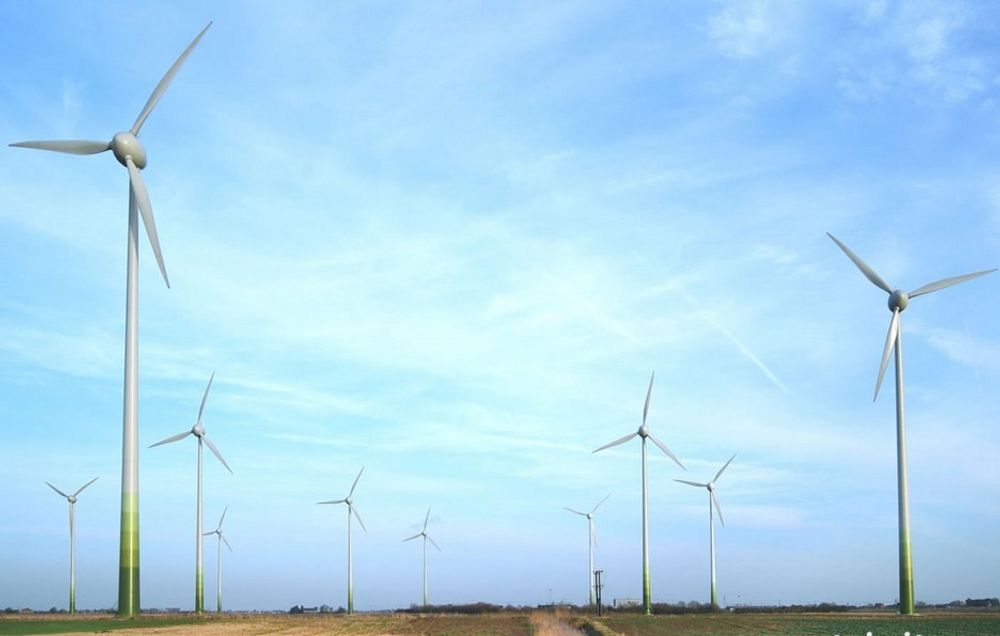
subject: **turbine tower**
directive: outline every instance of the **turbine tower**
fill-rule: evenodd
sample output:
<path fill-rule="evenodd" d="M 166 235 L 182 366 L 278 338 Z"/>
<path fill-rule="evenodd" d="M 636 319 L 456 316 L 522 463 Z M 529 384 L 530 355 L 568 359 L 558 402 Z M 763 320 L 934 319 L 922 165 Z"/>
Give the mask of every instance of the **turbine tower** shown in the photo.
<path fill-rule="evenodd" d="M 214 376 L 213 372 L 203 395 L 196 422 L 192 429 L 167 438 L 150 446 L 150 448 L 178 441 L 190 435 L 194 435 L 198 439 L 197 454 L 197 484 L 196 507 L 196 570 L 195 593 L 195 613 L 204 612 L 203 562 L 203 443 L 207 446 L 228 471 L 232 474 L 232 471 L 214 444 L 207 438 L 205 429 L 202 423 L 202 416 Z"/>
<path fill-rule="evenodd" d="M 597 509 L 610 497 L 610 493 L 593 507 L 589 513 L 584 513 L 568 507 L 563 508 L 572 513 L 585 517 L 588 521 L 588 602 L 591 607 L 594 603 L 594 580 L 593 575 L 594 571 L 593 550 L 596 540 L 594 531 L 593 516 Z"/>
<path fill-rule="evenodd" d="M 922 286 L 908 293 L 891 287 L 878 274 L 832 234 L 826 233 L 852 261 L 870 282 L 889 294 L 888 306 L 892 314 L 875 387 L 873 401 L 877 399 L 890 354 L 895 351 L 897 460 L 899 553 L 899 613 L 908 615 L 914 613 L 914 587 L 909 526 L 909 516 L 903 380 L 900 315 L 908 306 L 911 299 L 961 283 L 997 271 L 992 269 L 939 280 Z"/>
<path fill-rule="evenodd" d="M 353 483 L 347 496 L 343 499 L 318 502 L 318 505 L 333 504 L 339 504 L 343 503 L 347 505 L 347 614 L 353 613 L 352 559 L 351 536 L 351 519 L 352 515 L 356 517 L 363 530 L 367 532 L 360 515 L 354 505 L 352 496 L 365 467 L 362 467 Z"/>
<path fill-rule="evenodd" d="M 217 528 L 213 531 L 204 533 L 203 536 L 217 535 L 218 539 L 217 556 L 217 613 L 221 614 L 222 610 L 222 581 L 221 558 L 221 545 L 223 542 L 232 553 L 231 546 L 222 533 L 222 524 L 229 506 L 227 506 L 221 516 Z"/>
<path fill-rule="evenodd" d="M 46 482 L 49 487 L 68 501 L 69 505 L 70 559 L 69 614 L 76 614 L 75 603 L 75 573 L 76 553 L 75 530 L 75 505 L 79 494 L 90 485 L 99 478 L 95 478 L 83 485 L 75 492 L 71 495 L 66 494 L 50 483 Z"/>
<path fill-rule="evenodd" d="M 646 615 L 651 614 L 651 601 L 648 546 L 648 509 L 647 486 L 647 454 L 646 450 L 647 438 L 652 440 L 660 449 L 665 454 L 682 468 L 686 470 L 683 465 L 664 443 L 651 434 L 646 424 L 648 413 L 652 388 L 655 375 L 655 370 L 651 375 L 643 409 L 642 423 L 637 432 L 631 433 L 609 443 L 593 451 L 593 453 L 622 444 L 637 436 L 641 437 L 642 495 L 642 568 L 643 611 Z"/>
<path fill-rule="evenodd" d="M 709 498 L 710 560 L 710 601 L 712 609 L 718 609 L 716 589 L 716 565 L 713 510 L 713 506 L 718 513 L 720 522 L 723 526 L 725 525 L 721 509 L 715 494 L 715 484 L 736 455 L 734 454 L 723 466 L 716 474 L 714 478 L 708 483 L 702 483 L 679 479 L 673 480 L 678 482 L 692 486 L 706 488 L 709 494 Z"/>
<path fill-rule="evenodd" d="M 421 532 L 403 540 L 403 542 L 409 541 L 423 536 L 423 605 L 426 609 L 428 605 L 428 587 L 427 564 L 427 552 L 426 548 L 428 540 L 440 552 L 439 547 L 427 533 L 426 531 L 429 518 L 430 508 L 429 506 Z"/>
<path fill-rule="evenodd" d="M 118 616 L 137 616 L 140 611 L 139 558 L 138 467 L 138 270 L 138 215 L 141 215 L 157 263 L 165 282 L 169 286 L 148 193 L 140 173 L 147 164 L 146 151 L 137 137 L 141 128 L 186 59 L 212 23 L 208 23 L 183 52 L 158 83 L 130 130 L 116 133 L 110 142 L 79 140 L 29 141 L 10 145 L 81 155 L 95 154 L 111 150 L 116 160 L 127 168 L 129 176 L 129 206 L 128 223 L 123 416 L 123 445 L 118 611 Z"/>

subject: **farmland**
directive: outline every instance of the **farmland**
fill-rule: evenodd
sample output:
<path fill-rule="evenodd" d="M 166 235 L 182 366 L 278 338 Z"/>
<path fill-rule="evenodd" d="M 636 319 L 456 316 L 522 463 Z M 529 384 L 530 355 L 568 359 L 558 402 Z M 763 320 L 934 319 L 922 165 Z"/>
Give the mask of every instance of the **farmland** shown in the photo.
<path fill-rule="evenodd" d="M 431 636 L 571 636 L 578 633 L 593 636 L 656 636 L 660 635 L 701 636 L 744 636 L 771 634 L 864 636 L 869 632 L 874 636 L 901 636 L 908 631 L 911 636 L 983 636 L 1000 634 L 1000 613 L 937 613 L 911 617 L 872 613 L 830 614 L 809 613 L 793 614 L 705 614 L 642 616 L 621 614 L 596 618 L 580 615 L 512 612 L 508 613 L 469 615 L 405 614 L 306 615 L 230 615 L 195 618 L 189 615 L 145 617 L 133 620 L 118 620 L 108 616 L 81 618 L 40 616 L 0 618 L 0 634 L 87 634 L 115 631 L 131 636 L 135 634 L 233 636 L 240 634 L 282 634 L 300 636 L 327 634 L 338 636 L 422 635 Z"/>

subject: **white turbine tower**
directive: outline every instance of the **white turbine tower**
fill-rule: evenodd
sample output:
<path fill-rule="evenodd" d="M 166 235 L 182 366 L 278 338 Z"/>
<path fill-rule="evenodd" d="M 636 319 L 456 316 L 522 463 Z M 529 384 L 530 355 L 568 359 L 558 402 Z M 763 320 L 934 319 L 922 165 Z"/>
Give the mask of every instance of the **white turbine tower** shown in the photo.
<path fill-rule="evenodd" d="M 564 507 L 564 509 L 574 514 L 582 516 L 586 518 L 588 522 L 588 600 L 589 605 L 594 605 L 594 567 L 593 552 L 596 541 L 593 519 L 595 511 L 610 497 L 610 493 L 593 507 L 589 513 L 584 513 L 568 507 Z"/>
<path fill-rule="evenodd" d="M 659 447 L 661 451 L 686 471 L 683 465 L 664 443 L 651 434 L 646 424 L 655 372 L 651 376 L 643 409 L 642 423 L 638 431 L 624 436 L 605 445 L 593 451 L 595 453 L 608 448 L 622 444 L 637 436 L 641 437 L 642 495 L 642 568 L 643 611 L 647 615 L 651 613 L 651 599 L 648 544 L 648 509 L 647 486 L 647 457 L 646 446 L 647 438 L 651 440 Z"/>
<path fill-rule="evenodd" d="M 89 155 L 111 150 L 116 160 L 127 168 L 129 176 L 129 206 L 128 223 L 123 416 L 123 441 L 118 616 L 137 616 L 140 612 L 139 581 L 138 442 L 138 354 L 137 331 L 138 307 L 138 217 L 140 213 L 155 257 L 165 283 L 169 286 L 148 193 L 140 172 L 147 164 L 146 152 L 138 137 L 140 130 L 184 62 L 210 26 L 211 21 L 185 49 L 156 86 L 130 130 L 116 133 L 110 142 L 81 140 L 27 141 L 9 145 L 81 155 Z"/>
<path fill-rule="evenodd" d="M 851 260 L 870 282 L 889 294 L 888 306 L 892 314 L 875 387 L 873 401 L 877 398 L 890 355 L 895 349 L 897 445 L 898 529 L 899 551 L 899 613 L 914 614 L 914 586 L 909 526 L 908 489 L 904 407 L 903 374 L 901 343 L 901 312 L 907 308 L 911 299 L 998 271 L 993 269 L 942 279 L 922 286 L 908 293 L 900 289 L 894 289 L 871 268 L 846 246 L 831 234 L 826 233 Z"/>
<path fill-rule="evenodd" d="M 708 483 L 702 483 L 679 479 L 673 480 L 678 482 L 692 486 L 706 488 L 709 494 L 709 510 L 710 514 L 709 518 L 710 536 L 710 602 L 713 609 L 718 609 L 716 589 L 716 562 L 714 532 L 713 506 L 718 513 L 720 522 L 724 526 L 725 524 L 719 503 L 715 494 L 715 484 L 736 455 L 734 454 L 723 466 L 716 474 L 714 478 Z"/>
<path fill-rule="evenodd" d="M 365 526 L 356 508 L 352 498 L 355 489 L 365 467 L 362 467 L 353 483 L 347 496 L 343 499 L 319 502 L 318 505 L 333 504 L 339 504 L 343 503 L 347 505 L 347 614 L 353 613 L 352 559 L 351 534 L 351 519 L 352 515 L 356 517 L 363 530 L 366 532 Z"/>
<path fill-rule="evenodd" d="M 76 553 L 75 530 L 75 505 L 79 494 L 90 485 L 99 478 L 95 478 L 83 485 L 75 492 L 70 496 L 60 490 L 50 483 L 46 482 L 49 487 L 68 501 L 69 505 L 70 559 L 69 613 L 73 615 L 76 611 L 75 606 L 75 575 Z"/>
<path fill-rule="evenodd" d="M 426 532 L 431 508 L 429 506 L 421 532 L 414 535 L 403 540 L 403 542 L 409 541 L 421 537 L 423 538 L 423 605 L 426 609 L 428 605 L 428 581 L 427 558 L 427 552 L 426 548 L 428 540 L 440 552 L 440 548 Z"/>
<path fill-rule="evenodd" d="M 229 472 L 233 472 L 213 443 L 207 438 L 205 429 L 202 423 L 202 416 L 214 376 L 213 372 L 203 395 L 196 422 L 192 429 L 167 438 L 150 446 L 150 448 L 178 441 L 190 435 L 194 435 L 198 439 L 197 454 L 196 534 L 196 571 L 195 594 L 195 612 L 200 613 L 204 611 L 203 562 L 203 443 L 207 446 Z"/>
<path fill-rule="evenodd" d="M 222 613 L 222 589 L 221 546 L 223 542 L 232 553 L 231 546 L 222 533 L 222 527 L 225 515 L 228 510 L 228 505 L 221 516 L 217 528 L 213 531 L 203 533 L 203 536 L 217 535 L 218 540 L 217 557 L 217 613 Z"/>

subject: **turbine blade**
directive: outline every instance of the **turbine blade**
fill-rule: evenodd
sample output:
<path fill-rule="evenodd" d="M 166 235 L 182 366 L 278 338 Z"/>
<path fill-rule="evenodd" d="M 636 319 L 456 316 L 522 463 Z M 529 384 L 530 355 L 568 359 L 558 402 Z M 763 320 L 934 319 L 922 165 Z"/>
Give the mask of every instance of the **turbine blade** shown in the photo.
<path fill-rule="evenodd" d="M 422 536 L 422 532 L 412 536 L 402 540 L 405 542 L 418 538 Z"/>
<path fill-rule="evenodd" d="M 179 434 L 169 437 L 154 444 L 149 447 L 150 448 L 178 441 L 193 433 L 189 430 Z"/>
<path fill-rule="evenodd" d="M 600 451 L 626 442 L 637 436 L 639 432 L 634 432 L 629 434 L 611 442 L 591 452 L 595 453 Z"/>
<path fill-rule="evenodd" d="M 939 280 L 925 285 L 909 293 L 909 297 L 913 298 L 949 287 L 970 280 L 995 272 L 998 269 L 994 269 L 986 270 Z"/>
<path fill-rule="evenodd" d="M 28 141 L 9 144 L 12 147 L 20 147 L 45 150 L 80 155 L 88 155 L 95 154 L 106 151 L 110 149 L 110 144 L 107 142 L 84 140 L 54 140 L 50 141 Z"/>
<path fill-rule="evenodd" d="M 344 498 L 339 500 L 333 500 L 318 502 L 317 505 L 332 504 L 339 504 L 347 502 Z"/>
<path fill-rule="evenodd" d="M 674 481 L 688 485 L 696 487 L 706 487 L 707 489 L 708 484 L 702 483 L 686 480 L 678 479 L 674 479 Z"/>
<path fill-rule="evenodd" d="M 719 504 L 714 492 L 710 492 L 712 502 L 714 505 L 718 514 L 720 522 L 724 527 L 725 525 L 723 515 Z"/>
<path fill-rule="evenodd" d="M 131 129 L 132 135 L 138 135 L 139 131 L 144 123 L 146 119 L 155 107 L 183 63 L 208 29 L 213 24 L 210 21 L 207 26 L 199 33 L 169 69 L 154 89 Z"/>
<path fill-rule="evenodd" d="M 202 533 L 202 536 L 208 536 L 213 535 L 218 533 L 217 529 L 212 531 Z"/>
<path fill-rule="evenodd" d="M 226 546 L 229 550 L 230 552 L 234 552 L 231 546 L 228 541 L 224 536 L 220 534 L 220 537 L 222 541 Z"/>
<path fill-rule="evenodd" d="M 710 483 L 714 484 L 719 478 L 734 458 L 735 458 L 736 454 L 734 454 L 718 472 L 715 476 Z"/>
<path fill-rule="evenodd" d="M 565 506 L 563 508 L 568 511 L 575 514 L 586 517 L 588 515 L 587 514 Z"/>
<path fill-rule="evenodd" d="M 429 516 L 431 508 L 429 507 L 427 512 L 423 526 L 423 532 L 425 532 L 429 520 Z"/>
<path fill-rule="evenodd" d="M 865 276 L 874 284 L 888 293 L 892 294 L 892 289 L 876 272 L 833 235 L 828 232 L 826 233 L 852 261 Z"/>
<path fill-rule="evenodd" d="M 46 481 L 45 483 L 52 489 L 59 494 L 64 497 L 68 499 L 69 496 L 67 495 L 63 492 L 50 483 Z"/>
<path fill-rule="evenodd" d="M 222 527 L 225 516 L 228 510 L 228 506 L 224 509 L 224 511 L 220 517 L 220 520 L 218 525 L 217 530 L 221 531 L 221 527 Z"/>
<path fill-rule="evenodd" d="M 78 495 L 85 489 L 90 485 L 96 481 L 100 477 L 95 477 L 95 478 L 91 480 L 82 486 L 75 492 L 73 496 L 77 496 Z"/>
<path fill-rule="evenodd" d="M 649 434 L 649 438 L 670 458 L 676 462 L 682 469 L 687 470 L 684 466 L 680 461 L 669 449 L 666 445 L 657 438 L 651 434 Z"/>
<path fill-rule="evenodd" d="M 439 551 L 441 551 L 440 547 L 436 544 L 432 538 L 426 535 L 425 534 L 426 539 Z"/>
<path fill-rule="evenodd" d="M 353 483 L 351 488 L 347 497 L 349 498 L 352 496 L 358 482 L 364 470 L 364 467 L 362 467 Z"/>
<path fill-rule="evenodd" d="M 222 456 L 221 454 L 211 441 L 206 437 L 208 436 L 203 436 L 202 439 L 213 453 L 218 459 L 227 469 L 232 474 L 233 472 Z"/>
<path fill-rule="evenodd" d="M 131 186 L 135 196 L 135 202 L 138 208 L 160 271 L 168 288 L 170 287 L 169 280 L 166 272 L 147 189 L 138 170 L 130 157 L 126 157 L 126 164 L 129 172 Z"/>
<path fill-rule="evenodd" d="M 643 425 L 645 425 L 648 413 L 649 405 L 650 404 L 651 392 L 655 375 L 655 369 L 651 374 L 650 382 L 648 387 L 643 410 Z"/>
<path fill-rule="evenodd" d="M 352 505 L 348 511 L 355 516 L 364 531 L 367 532 L 365 525 L 356 507 L 357 506 Z"/>
<path fill-rule="evenodd" d="M 213 370 L 208 383 L 204 392 L 199 409 L 197 420 L 198 423 L 201 423 L 204 409 L 206 404 L 208 395 L 213 382 L 214 378 L 215 371 Z"/>
<path fill-rule="evenodd" d="M 607 495 L 594 506 L 591 512 L 591 514 L 595 513 L 598 508 L 611 496 L 611 493 Z"/>
<path fill-rule="evenodd" d="M 883 353 L 879 370 L 873 398 L 873 403 L 877 398 L 887 365 L 889 357 L 894 347 L 899 327 L 900 313 L 897 309 L 893 314 L 889 327 Z"/>

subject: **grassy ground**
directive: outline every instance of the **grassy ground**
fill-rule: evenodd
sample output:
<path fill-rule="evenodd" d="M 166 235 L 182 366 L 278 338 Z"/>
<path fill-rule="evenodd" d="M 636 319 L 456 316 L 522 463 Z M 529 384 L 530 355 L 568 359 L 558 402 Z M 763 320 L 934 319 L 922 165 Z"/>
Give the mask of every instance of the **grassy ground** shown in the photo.
<path fill-rule="evenodd" d="M 135 619 L 116 619 L 109 616 L 80 618 L 76 617 L 48 617 L 42 618 L 35 616 L 22 617 L 18 615 L 0 617 L 0 634 L 8 635 L 87 633 L 97 633 L 118 630 L 136 629 L 143 630 L 188 625 L 198 620 L 193 618 L 169 617 L 142 617 Z"/>

